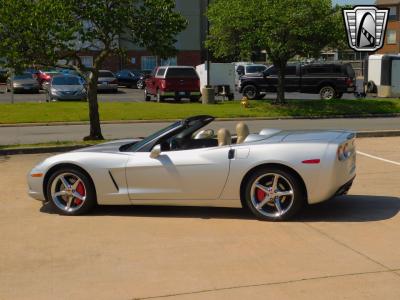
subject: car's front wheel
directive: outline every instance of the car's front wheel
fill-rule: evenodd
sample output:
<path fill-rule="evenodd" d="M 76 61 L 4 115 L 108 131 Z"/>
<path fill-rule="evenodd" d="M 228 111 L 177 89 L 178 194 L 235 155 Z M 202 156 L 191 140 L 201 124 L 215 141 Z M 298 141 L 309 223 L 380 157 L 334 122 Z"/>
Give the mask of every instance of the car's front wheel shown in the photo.
<path fill-rule="evenodd" d="M 148 93 L 146 89 L 144 91 L 144 98 L 146 102 L 150 101 L 151 99 L 151 97 Z"/>
<path fill-rule="evenodd" d="M 74 168 L 62 168 L 53 173 L 50 177 L 47 184 L 46 191 L 47 200 L 57 212 L 66 215 L 81 215 L 93 209 L 97 203 L 96 198 L 95 190 L 92 182 L 88 176 L 79 170 Z"/>
<path fill-rule="evenodd" d="M 291 173 L 287 171 L 276 168 L 263 168 L 256 171 L 251 174 L 246 183 L 244 196 L 245 203 L 252 213 L 260 220 L 277 221 L 287 220 L 294 216 L 303 206 L 305 202 L 305 194 L 298 178 Z"/>

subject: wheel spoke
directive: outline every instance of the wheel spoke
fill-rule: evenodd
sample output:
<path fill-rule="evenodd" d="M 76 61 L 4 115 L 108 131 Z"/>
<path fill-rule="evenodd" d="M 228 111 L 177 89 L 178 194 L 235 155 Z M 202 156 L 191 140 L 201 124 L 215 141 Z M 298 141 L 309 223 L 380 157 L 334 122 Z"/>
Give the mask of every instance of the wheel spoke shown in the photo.
<path fill-rule="evenodd" d="M 73 197 L 71 195 L 68 199 L 67 206 L 66 205 L 66 210 L 69 210 L 71 207 L 73 201 Z"/>
<path fill-rule="evenodd" d="M 291 196 L 293 195 L 293 191 L 291 190 L 287 191 L 280 191 L 275 194 L 276 196 L 280 197 L 287 196 Z"/>
<path fill-rule="evenodd" d="M 262 209 L 267 203 L 271 201 L 272 200 L 268 197 L 266 197 L 263 201 L 257 204 L 256 207 L 258 210 Z"/>
<path fill-rule="evenodd" d="M 77 192 L 73 192 L 72 195 L 74 197 L 79 199 L 83 201 L 85 201 L 85 198 L 87 197 L 83 196 Z"/>
<path fill-rule="evenodd" d="M 257 188 L 265 192 L 265 193 L 269 193 L 268 188 L 265 186 L 259 183 L 257 183 L 256 186 Z"/>
<path fill-rule="evenodd" d="M 71 186 L 70 184 L 64 176 L 61 176 L 60 179 L 64 185 L 66 189 L 67 188 L 70 188 Z"/>
<path fill-rule="evenodd" d="M 278 185 L 279 175 L 275 175 L 274 178 L 272 186 L 273 193 L 274 192 L 277 190 Z"/>
<path fill-rule="evenodd" d="M 55 196 L 53 197 L 64 196 L 68 193 L 64 190 L 57 192 L 53 195 Z"/>
<path fill-rule="evenodd" d="M 72 186 L 72 189 L 75 190 L 76 190 L 78 186 L 81 181 L 79 178 L 78 178 Z"/>
<path fill-rule="evenodd" d="M 279 215 L 281 215 L 283 211 L 281 205 L 279 198 L 275 198 L 274 202 L 275 204 L 275 206 L 277 210 Z"/>

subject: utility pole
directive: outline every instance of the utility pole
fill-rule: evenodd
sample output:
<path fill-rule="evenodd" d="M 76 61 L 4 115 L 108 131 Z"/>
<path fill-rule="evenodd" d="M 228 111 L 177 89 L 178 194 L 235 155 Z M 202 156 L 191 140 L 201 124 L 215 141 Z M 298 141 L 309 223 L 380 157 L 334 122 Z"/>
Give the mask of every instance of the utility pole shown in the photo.
<path fill-rule="evenodd" d="M 13 69 L 11 69 L 10 77 L 11 79 L 10 81 L 11 85 L 10 89 L 11 93 L 11 104 L 14 104 L 14 82 L 15 70 Z"/>

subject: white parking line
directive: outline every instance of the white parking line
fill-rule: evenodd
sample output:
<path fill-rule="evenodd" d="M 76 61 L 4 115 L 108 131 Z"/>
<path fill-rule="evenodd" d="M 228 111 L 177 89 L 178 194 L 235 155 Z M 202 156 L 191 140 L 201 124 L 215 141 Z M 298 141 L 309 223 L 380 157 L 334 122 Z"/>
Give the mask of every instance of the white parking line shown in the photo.
<path fill-rule="evenodd" d="M 358 151 L 357 150 L 357 154 L 358 154 L 374 159 L 382 161 L 396 165 L 400 166 L 400 162 L 393 161 L 382 158 L 372 155 Z"/>

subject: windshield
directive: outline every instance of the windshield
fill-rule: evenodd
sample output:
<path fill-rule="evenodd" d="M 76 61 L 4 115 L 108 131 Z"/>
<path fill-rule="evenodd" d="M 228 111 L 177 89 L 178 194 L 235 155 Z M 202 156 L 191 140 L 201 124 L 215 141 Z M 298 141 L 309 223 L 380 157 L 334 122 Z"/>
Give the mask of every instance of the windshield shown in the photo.
<path fill-rule="evenodd" d="M 177 127 L 182 124 L 182 121 L 178 121 L 174 123 L 165 128 L 158 131 L 152 134 L 141 141 L 138 142 L 133 145 L 128 151 L 135 152 L 143 146 L 146 145 L 146 144 L 159 136 L 160 136 Z"/>
<path fill-rule="evenodd" d="M 54 77 L 52 83 L 54 85 L 81 85 L 81 83 L 78 77 Z"/>
<path fill-rule="evenodd" d="M 33 79 L 32 75 L 28 73 L 25 74 L 17 75 L 14 76 L 14 80 L 18 80 L 29 79 Z"/>
<path fill-rule="evenodd" d="M 260 73 L 264 71 L 265 69 L 266 71 L 266 66 L 246 66 L 246 73 Z"/>

